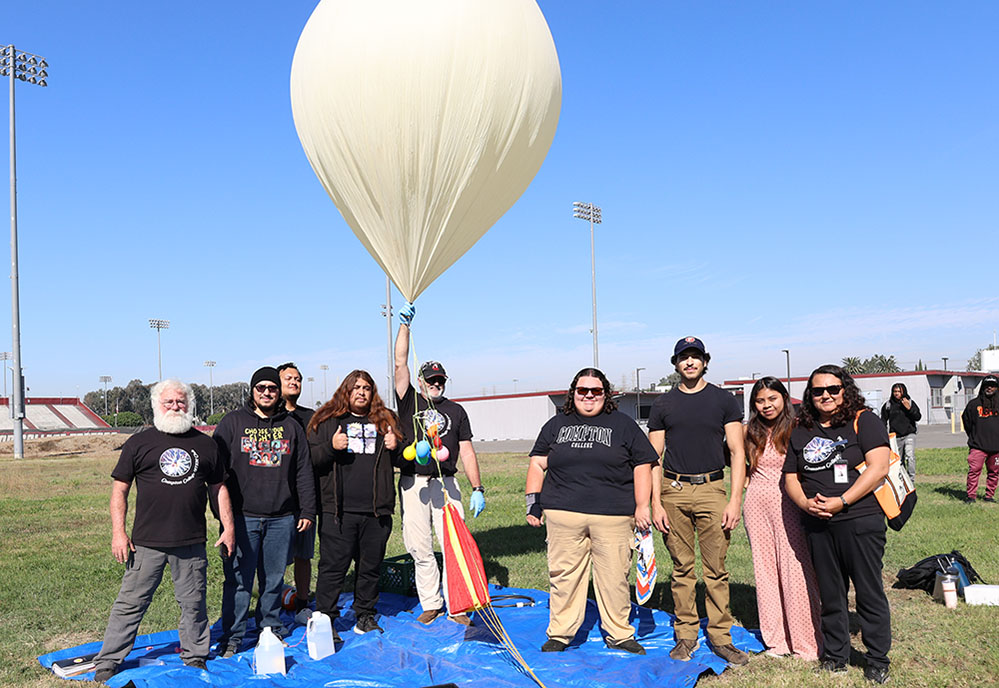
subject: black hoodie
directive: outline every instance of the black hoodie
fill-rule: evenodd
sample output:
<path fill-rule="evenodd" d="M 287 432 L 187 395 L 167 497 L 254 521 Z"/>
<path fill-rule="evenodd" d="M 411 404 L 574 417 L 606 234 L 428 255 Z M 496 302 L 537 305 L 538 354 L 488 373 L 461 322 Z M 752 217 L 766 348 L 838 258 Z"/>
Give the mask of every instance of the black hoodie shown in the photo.
<path fill-rule="evenodd" d="M 909 398 L 905 384 L 897 383 L 892 386 L 892 395 L 881 409 L 881 420 L 887 422 L 889 432 L 895 433 L 896 437 L 901 438 L 917 432 L 916 424 L 921 418 L 921 413 L 915 402 L 910 399 L 910 408 L 906 409 L 899 399 L 895 398 L 893 392 L 896 386 L 901 387 L 903 398 Z"/>
<path fill-rule="evenodd" d="M 219 448 L 219 455 L 228 474 L 226 481 L 235 514 L 257 517 L 275 517 L 292 515 L 299 519 L 316 520 L 316 501 L 315 486 L 307 439 L 303 427 L 282 408 L 272 417 L 260 417 L 248 402 L 246 406 L 224 416 L 212 436 Z"/>
<path fill-rule="evenodd" d="M 962 417 L 963 424 L 968 437 L 968 446 L 972 449 L 977 449 L 986 453 L 991 454 L 999 452 L 999 390 L 989 399 L 985 398 L 984 385 L 976 399 L 966 407 Z"/>

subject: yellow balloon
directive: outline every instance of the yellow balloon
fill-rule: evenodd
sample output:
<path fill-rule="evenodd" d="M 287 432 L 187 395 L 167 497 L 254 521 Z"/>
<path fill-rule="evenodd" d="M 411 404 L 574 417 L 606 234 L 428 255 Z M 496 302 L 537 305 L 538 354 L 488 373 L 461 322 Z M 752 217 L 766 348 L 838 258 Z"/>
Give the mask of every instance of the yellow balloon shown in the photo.
<path fill-rule="evenodd" d="M 416 458 L 416 450 L 415 445 L 408 445 L 403 451 L 403 457 L 405 460 L 412 461 Z"/>

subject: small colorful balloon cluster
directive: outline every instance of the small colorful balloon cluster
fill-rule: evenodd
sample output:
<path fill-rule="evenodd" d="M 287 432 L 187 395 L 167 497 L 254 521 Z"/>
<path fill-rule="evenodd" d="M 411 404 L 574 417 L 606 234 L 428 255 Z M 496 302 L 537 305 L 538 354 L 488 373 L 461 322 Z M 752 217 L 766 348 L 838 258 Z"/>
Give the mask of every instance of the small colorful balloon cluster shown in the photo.
<path fill-rule="evenodd" d="M 439 435 L 438 425 L 435 423 L 426 428 L 425 435 L 428 439 L 421 439 L 404 448 L 403 455 L 404 459 L 411 461 L 415 460 L 419 465 L 426 465 L 431 458 L 440 462 L 446 462 L 449 457 L 449 450 L 443 445 Z"/>

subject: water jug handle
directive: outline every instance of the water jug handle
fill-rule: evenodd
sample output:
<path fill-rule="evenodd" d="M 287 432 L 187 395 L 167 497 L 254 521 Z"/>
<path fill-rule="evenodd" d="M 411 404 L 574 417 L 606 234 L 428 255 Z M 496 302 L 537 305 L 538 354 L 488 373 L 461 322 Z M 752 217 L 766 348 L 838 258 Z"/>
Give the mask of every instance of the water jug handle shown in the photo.
<path fill-rule="evenodd" d="M 313 617 L 311 616 L 310 616 L 307 622 L 306 627 L 306 631 L 307 633 L 311 633 L 313 629 L 315 621 Z"/>

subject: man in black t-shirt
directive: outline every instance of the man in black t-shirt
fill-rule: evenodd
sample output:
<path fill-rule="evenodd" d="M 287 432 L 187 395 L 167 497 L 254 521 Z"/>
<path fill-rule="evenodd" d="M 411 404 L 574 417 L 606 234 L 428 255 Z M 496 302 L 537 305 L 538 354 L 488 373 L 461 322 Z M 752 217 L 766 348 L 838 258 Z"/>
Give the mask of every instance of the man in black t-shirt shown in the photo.
<path fill-rule="evenodd" d="M 235 546 L 233 517 L 229 494 L 224 483 L 225 474 L 212 439 L 193 429 L 194 399 L 190 386 L 176 380 L 165 380 L 150 390 L 155 426 L 127 439 L 111 476 L 114 480 L 110 505 L 112 524 L 112 553 L 116 560 L 127 565 L 121 588 L 113 606 L 101 650 L 95 659 L 95 681 L 104 682 L 113 676 L 133 646 L 140 623 L 161 580 L 165 564 L 170 565 L 175 597 L 182 610 L 179 630 L 181 642 L 180 656 L 185 665 L 204 669 L 209 655 L 210 639 L 206 601 L 206 527 L 205 514 L 209 489 L 216 497 L 223 530 L 215 545 L 231 551 Z M 136 510 L 131 539 L 125 530 L 128 496 L 133 481 L 137 488 Z"/>
<path fill-rule="evenodd" d="M 295 610 L 299 611 L 308 607 L 312 572 L 311 561 L 315 553 L 316 528 L 314 524 L 305 531 L 295 533 L 290 556 L 294 565 L 293 573 L 296 593 Z M 281 384 L 281 393 L 288 416 L 299 422 L 303 430 L 307 430 L 308 424 L 314 414 L 313 410 L 298 404 L 302 389 L 302 376 L 296 365 L 292 361 L 278 366 L 277 370 Z M 317 480 L 315 490 L 318 502 L 319 489 Z M 317 514 L 321 511 L 317 505 Z"/>
<path fill-rule="evenodd" d="M 673 562 L 672 591 L 674 600 L 676 645 L 670 653 L 671 658 L 687 662 L 697 646 L 699 619 L 696 606 L 695 534 L 704 573 L 708 622 L 706 634 L 714 653 L 734 665 L 743 665 L 749 662 L 748 654 L 732 646 L 731 627 L 734 621 L 729 608 L 729 577 L 725 562 L 731 532 L 740 520 L 742 494 L 746 471 L 741 406 L 732 395 L 709 383 L 704 378 L 710 358 L 701 339 L 687 336 L 676 343 L 671 361 L 682 379 L 677 386 L 654 401 L 649 416 L 649 438 L 657 453 L 663 456 L 663 466 L 653 467 L 652 514 L 654 526 L 663 533 Z M 727 446 L 731 454 L 731 497 L 726 496 L 723 481 Z"/>
<path fill-rule="evenodd" d="M 424 362 L 419 371 L 419 395 L 411 383 L 408 365 L 410 326 L 416 308 L 409 303 L 400 313 L 401 322 L 395 346 L 395 380 L 400 426 L 404 436 L 404 447 L 424 438 L 431 442 L 434 437 L 423 437 L 424 431 L 435 432 L 449 456 L 443 461 L 430 460 L 425 466 L 407 460 L 400 471 L 399 488 L 403 528 L 403 538 L 407 551 L 414 558 L 416 586 L 423 611 L 417 619 L 426 625 L 444 613 L 447 593 L 446 568 L 444 574 L 444 595 L 441 594 L 441 575 L 433 550 L 433 531 L 441 541 L 443 525 L 443 508 L 446 495 L 463 516 L 461 492 L 455 476 L 459 457 L 473 490 L 469 507 L 476 518 L 485 507 L 484 493 L 467 414 L 460 405 L 443 397 L 447 376 L 443 366 L 435 361 Z M 450 615 L 451 620 L 464 625 L 471 624 L 466 614 Z"/>

